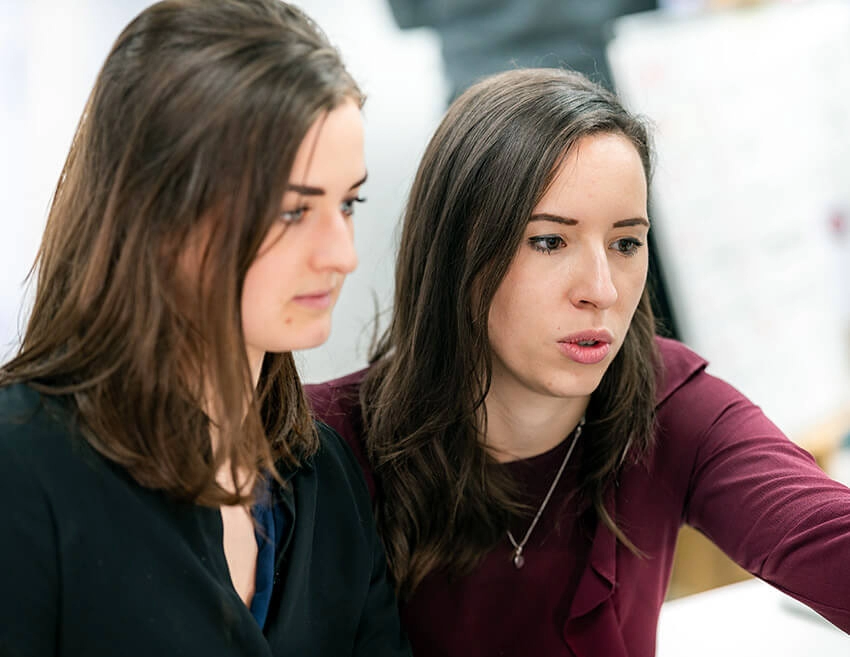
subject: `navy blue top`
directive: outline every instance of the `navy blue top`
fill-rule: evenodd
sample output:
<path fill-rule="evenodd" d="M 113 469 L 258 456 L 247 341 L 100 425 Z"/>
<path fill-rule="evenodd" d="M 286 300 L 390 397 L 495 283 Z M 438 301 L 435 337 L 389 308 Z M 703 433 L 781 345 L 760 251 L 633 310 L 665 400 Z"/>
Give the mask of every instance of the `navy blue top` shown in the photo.
<path fill-rule="evenodd" d="M 255 521 L 255 533 L 258 549 L 256 569 L 255 591 L 250 606 L 250 610 L 261 629 L 265 626 L 274 583 L 275 558 L 276 546 L 280 537 L 284 535 L 285 523 L 285 515 L 281 509 L 272 504 L 272 496 L 270 486 L 274 484 L 274 479 L 270 477 L 265 477 L 265 484 L 258 496 L 257 501 L 252 507 L 252 515 Z"/>

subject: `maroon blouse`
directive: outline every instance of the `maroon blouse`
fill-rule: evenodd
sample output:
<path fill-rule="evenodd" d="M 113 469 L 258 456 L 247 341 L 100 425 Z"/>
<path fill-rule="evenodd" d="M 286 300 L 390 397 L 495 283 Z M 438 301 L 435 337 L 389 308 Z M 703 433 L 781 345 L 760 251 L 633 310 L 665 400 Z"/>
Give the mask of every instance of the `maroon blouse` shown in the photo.
<path fill-rule="evenodd" d="M 431 573 L 401 610 L 416 657 L 489 657 L 500 656 L 651 657 L 655 652 L 657 620 L 668 584 L 678 530 L 684 522 L 701 531 L 745 569 L 815 609 L 846 632 L 850 632 L 850 489 L 828 478 L 809 455 L 786 438 L 755 405 L 729 385 L 705 372 L 706 362 L 679 342 L 658 338 L 666 373 L 659 385 L 657 443 L 644 465 L 626 467 L 609 496 L 608 508 L 620 526 L 646 556 L 640 559 L 620 545 L 605 527 L 578 515 L 568 493 L 576 478 L 577 452 L 524 550 L 525 567 L 518 571 L 511 563 L 512 548 L 507 538 L 468 576 L 450 582 L 442 573 Z M 362 424 L 357 400 L 362 371 L 325 384 L 306 386 L 317 416 L 338 431 L 355 450 L 374 496 L 374 483 L 362 446 Z M 544 455 L 504 465 L 525 483 L 530 496 L 542 501 L 568 446 L 566 441 Z M 512 533 L 519 538 L 528 526 L 520 520 Z M 587 426 L 578 444 L 594 438 Z"/>

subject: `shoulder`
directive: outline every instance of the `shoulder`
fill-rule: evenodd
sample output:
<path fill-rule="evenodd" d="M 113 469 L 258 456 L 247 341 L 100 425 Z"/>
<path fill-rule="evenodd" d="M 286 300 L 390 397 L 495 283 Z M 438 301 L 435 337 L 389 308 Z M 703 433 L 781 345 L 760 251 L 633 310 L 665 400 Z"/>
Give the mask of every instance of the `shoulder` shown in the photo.
<path fill-rule="evenodd" d="M 90 507 L 74 509 L 71 499 L 76 499 L 83 490 L 89 490 L 91 478 L 86 479 L 87 445 L 73 428 L 73 416 L 62 403 L 23 384 L 0 387 L 0 499 L 13 501 L 4 518 L 4 525 L 11 535 L 21 538 L 26 542 L 13 541 L 3 547 L 17 558 L 22 558 L 30 550 L 42 560 L 63 523 L 78 521 L 91 511 Z"/>
<path fill-rule="evenodd" d="M 335 429 L 345 438 L 353 414 L 360 415 L 359 395 L 361 384 L 369 369 L 363 369 L 340 378 L 316 384 L 306 384 L 304 388 L 314 412 L 317 417 Z"/>
<path fill-rule="evenodd" d="M 25 384 L 15 384 L 0 388 L 0 468 L 4 471 L 19 468 L 29 462 L 28 468 L 39 467 L 49 467 L 50 463 L 60 462 L 72 452 L 74 425 L 72 415 L 58 400 L 46 397 Z"/>
<path fill-rule="evenodd" d="M 313 490 L 308 496 L 316 496 L 316 503 L 343 513 L 361 524 L 372 518 L 370 494 L 361 465 L 347 442 L 331 427 L 318 420 L 315 424 L 319 439 L 319 448 L 304 467 L 295 472 L 295 485 L 304 495 L 307 489 Z"/>
<path fill-rule="evenodd" d="M 41 435 L 49 433 L 45 421 L 43 403 L 39 394 L 23 384 L 15 384 L 0 388 L 0 490 L 12 492 L 26 482 L 30 483 L 32 477 L 38 469 L 39 454 L 47 451 L 38 447 L 44 443 Z"/>
<path fill-rule="evenodd" d="M 685 345 L 675 340 L 658 336 L 656 342 L 660 357 L 660 371 L 658 375 L 657 404 L 661 405 L 672 395 L 695 376 L 704 371 L 707 366 L 708 362 Z"/>
<path fill-rule="evenodd" d="M 41 395 L 27 385 L 19 383 L 0 387 L 0 425 L 4 432 L 13 430 L 17 427 L 29 424 L 43 409 L 43 401 Z"/>
<path fill-rule="evenodd" d="M 326 473 L 333 472 L 333 476 L 339 478 L 340 482 L 344 482 L 346 487 L 352 486 L 357 489 L 363 484 L 366 491 L 362 467 L 355 453 L 347 442 L 340 435 L 337 431 L 323 422 L 317 420 L 315 423 L 319 438 L 319 448 L 312 460 L 312 466 L 317 469 Z"/>
<path fill-rule="evenodd" d="M 733 399 L 741 403 L 747 401 L 730 385 L 706 372 L 708 361 L 680 342 L 660 337 L 656 341 L 661 359 L 657 393 L 657 414 L 655 437 L 655 446 L 652 456 L 656 476 L 681 479 L 681 475 L 693 468 L 700 450 L 725 409 Z"/>
<path fill-rule="evenodd" d="M 665 338 L 657 338 L 657 343 L 661 357 L 661 369 L 658 380 L 657 405 L 659 417 L 671 416 L 678 421 L 691 425 L 709 418 L 714 418 L 728 410 L 730 405 L 746 405 L 756 409 L 754 404 L 729 383 L 707 372 L 708 361 L 680 342 Z"/>
<path fill-rule="evenodd" d="M 360 403 L 360 386 L 369 369 L 363 369 L 343 377 L 322 383 L 305 385 L 305 391 L 318 424 L 331 429 L 344 440 L 366 477 L 370 492 L 374 492 L 374 484 L 365 448 L 365 434 Z"/>
<path fill-rule="evenodd" d="M 732 385 L 707 371 L 708 361 L 677 341 L 660 338 L 657 342 L 661 358 L 653 445 L 645 460 L 626 471 L 623 489 L 638 498 L 652 499 L 651 505 L 673 504 L 671 513 L 678 519 L 686 512 L 687 505 L 699 491 L 712 491 L 725 476 L 730 481 L 740 479 L 752 464 L 765 468 L 764 454 L 793 453 L 791 459 L 798 459 L 795 447 L 765 415 L 760 408 Z M 633 504 L 633 508 L 642 510 L 646 507 Z"/>
<path fill-rule="evenodd" d="M 657 405 L 656 446 L 654 458 L 660 466 L 657 471 L 665 471 L 669 474 L 694 471 L 701 464 L 719 453 L 739 452 L 749 444 L 758 445 L 760 449 L 785 447 L 789 442 L 780 430 L 767 418 L 759 407 L 731 384 L 706 371 L 707 361 L 682 344 L 671 340 L 660 339 L 658 343 L 663 365 Z"/>
<path fill-rule="evenodd" d="M 348 476 L 354 473 L 359 476 L 359 465 L 349 445 L 334 429 L 322 421 L 316 420 L 315 424 L 319 439 L 319 448 L 314 457 L 313 462 L 314 466 L 333 467 Z"/>
<path fill-rule="evenodd" d="M 0 498 L 6 493 L 25 495 L 24 491 L 38 494 L 67 510 L 73 506 L 73 501 L 96 494 L 102 481 L 115 475 L 116 468 L 91 446 L 82 433 L 74 406 L 68 399 L 41 393 L 24 383 L 0 388 Z M 80 506 L 80 512 L 85 514 L 85 508 Z"/>

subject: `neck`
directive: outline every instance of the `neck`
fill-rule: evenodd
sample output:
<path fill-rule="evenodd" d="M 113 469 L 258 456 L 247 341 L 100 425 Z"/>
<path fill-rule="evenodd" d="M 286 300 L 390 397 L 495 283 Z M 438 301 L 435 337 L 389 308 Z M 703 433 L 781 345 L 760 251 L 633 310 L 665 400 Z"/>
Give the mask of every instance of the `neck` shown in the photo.
<path fill-rule="evenodd" d="M 487 416 L 486 446 L 497 461 L 504 462 L 533 457 L 550 450 L 559 444 L 576 428 L 588 405 L 589 397 L 563 398 L 545 396 L 516 386 L 499 385 L 495 379 L 485 401 Z"/>
<path fill-rule="evenodd" d="M 236 493 L 238 489 L 243 493 L 253 490 L 257 477 L 257 473 L 248 471 L 244 468 L 237 469 L 235 480 L 231 467 L 231 462 L 226 459 L 216 473 L 215 480 L 222 488 L 230 493 Z"/>
<path fill-rule="evenodd" d="M 249 346 L 246 346 L 248 361 L 253 383 L 255 390 L 258 384 L 266 352 L 255 349 Z"/>
<path fill-rule="evenodd" d="M 216 482 L 229 492 L 234 493 L 239 489 L 245 490 L 253 487 L 257 473 L 249 471 L 244 468 L 239 468 L 235 474 L 236 478 L 234 481 L 234 474 L 231 468 L 230 458 L 225 458 L 216 473 Z M 258 384 L 265 353 L 248 347 L 247 354 L 253 383 L 255 390 Z M 213 453 L 218 452 L 220 443 L 215 421 L 210 423 L 210 436 Z M 209 403 L 207 411 L 213 421 L 217 415 L 212 412 L 214 407 Z"/>

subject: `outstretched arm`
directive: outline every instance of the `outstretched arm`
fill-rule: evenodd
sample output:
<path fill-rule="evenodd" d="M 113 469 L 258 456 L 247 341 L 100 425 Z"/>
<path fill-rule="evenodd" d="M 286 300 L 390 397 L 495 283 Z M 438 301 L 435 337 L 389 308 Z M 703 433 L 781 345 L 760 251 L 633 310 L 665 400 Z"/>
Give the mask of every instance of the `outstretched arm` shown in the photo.
<path fill-rule="evenodd" d="M 811 607 L 845 631 L 850 632 L 850 489 L 826 476 L 809 454 L 786 438 L 758 407 L 725 382 L 704 373 L 695 378 L 677 404 L 681 409 L 679 430 L 698 442 L 693 470 L 690 474 L 685 521 L 706 535 L 743 568 Z"/>

